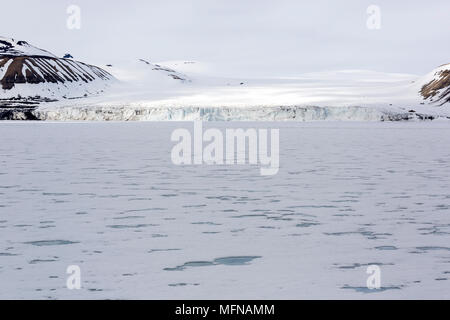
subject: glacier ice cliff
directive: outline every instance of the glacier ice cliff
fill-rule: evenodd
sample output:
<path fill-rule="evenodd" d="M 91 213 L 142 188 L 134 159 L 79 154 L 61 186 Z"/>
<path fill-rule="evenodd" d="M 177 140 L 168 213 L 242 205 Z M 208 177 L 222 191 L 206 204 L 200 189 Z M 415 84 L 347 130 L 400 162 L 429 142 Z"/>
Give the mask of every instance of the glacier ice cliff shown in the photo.
<path fill-rule="evenodd" d="M 38 120 L 79 121 L 192 121 L 196 120 L 209 121 L 314 121 L 318 120 L 371 121 L 429 120 L 433 120 L 436 116 L 417 113 L 413 111 L 390 110 L 381 108 L 352 106 L 344 107 L 298 106 L 281 106 L 277 107 L 271 106 L 247 107 L 181 107 L 144 107 L 116 106 L 112 107 L 100 106 L 72 106 L 68 107 L 48 108 L 39 108 L 31 112 Z"/>

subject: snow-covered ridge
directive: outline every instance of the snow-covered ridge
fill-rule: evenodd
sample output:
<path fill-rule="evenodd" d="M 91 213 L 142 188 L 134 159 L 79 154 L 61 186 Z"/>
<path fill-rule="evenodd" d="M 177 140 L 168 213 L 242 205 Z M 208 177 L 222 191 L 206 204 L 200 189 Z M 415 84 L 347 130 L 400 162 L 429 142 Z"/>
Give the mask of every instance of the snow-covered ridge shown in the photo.
<path fill-rule="evenodd" d="M 192 81 L 188 78 L 188 76 L 168 67 L 158 64 L 154 64 L 144 59 L 142 59 L 138 60 L 144 63 L 150 67 L 153 71 L 159 71 L 163 73 L 168 75 L 170 77 L 175 80 L 178 80 L 182 82 L 188 81 L 188 82 Z"/>
<path fill-rule="evenodd" d="M 21 56 L 39 56 L 56 58 L 56 56 L 51 53 L 47 51 L 33 46 L 22 40 L 16 40 L 11 38 L 1 37 L 0 35 L 0 55 Z"/>

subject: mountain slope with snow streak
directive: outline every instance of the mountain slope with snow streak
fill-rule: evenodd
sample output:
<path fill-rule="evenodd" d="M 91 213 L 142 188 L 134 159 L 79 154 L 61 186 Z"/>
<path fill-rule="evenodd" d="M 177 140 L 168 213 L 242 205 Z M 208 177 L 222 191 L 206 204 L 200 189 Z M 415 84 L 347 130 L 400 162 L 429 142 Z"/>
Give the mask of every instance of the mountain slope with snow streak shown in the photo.
<path fill-rule="evenodd" d="M 423 85 L 420 91 L 420 93 L 425 100 L 438 105 L 450 104 L 450 64 L 446 64 L 440 66 L 424 77 L 422 81 Z"/>

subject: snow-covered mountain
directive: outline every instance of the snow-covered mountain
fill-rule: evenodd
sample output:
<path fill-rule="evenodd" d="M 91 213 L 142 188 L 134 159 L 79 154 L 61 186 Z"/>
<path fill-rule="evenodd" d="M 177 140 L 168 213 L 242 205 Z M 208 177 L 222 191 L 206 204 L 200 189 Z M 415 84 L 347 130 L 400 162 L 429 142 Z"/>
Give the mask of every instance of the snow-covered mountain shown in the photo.
<path fill-rule="evenodd" d="M 110 73 L 98 67 L 71 59 L 59 58 L 53 54 L 45 50 L 40 49 L 29 44 L 25 41 L 18 41 L 8 38 L 0 37 L 0 97 L 2 100 L 9 99 L 36 100 L 40 99 L 49 100 L 71 99 L 90 96 L 102 93 L 115 79 Z"/>
<path fill-rule="evenodd" d="M 383 73 L 365 70 L 342 70 L 300 74 L 295 77 L 269 77 L 261 78 L 243 74 L 241 70 L 236 70 L 236 76 L 230 77 L 231 70 L 226 66 L 217 66 L 191 61 L 179 61 L 152 63 L 147 59 L 131 58 L 137 52 L 131 52 L 125 61 L 105 64 L 99 67 L 76 61 L 71 58 L 59 58 L 47 51 L 32 46 L 25 42 L 0 37 L 0 119 L 86 120 L 278 120 L 390 120 L 448 118 L 450 114 L 448 108 L 435 108 L 441 105 L 450 105 L 450 65 L 441 66 L 424 77 L 408 74 Z"/>
<path fill-rule="evenodd" d="M 438 105 L 450 104 L 450 64 L 446 64 L 440 66 L 427 75 L 423 78 L 421 83 L 423 84 L 420 93 L 425 100 Z"/>

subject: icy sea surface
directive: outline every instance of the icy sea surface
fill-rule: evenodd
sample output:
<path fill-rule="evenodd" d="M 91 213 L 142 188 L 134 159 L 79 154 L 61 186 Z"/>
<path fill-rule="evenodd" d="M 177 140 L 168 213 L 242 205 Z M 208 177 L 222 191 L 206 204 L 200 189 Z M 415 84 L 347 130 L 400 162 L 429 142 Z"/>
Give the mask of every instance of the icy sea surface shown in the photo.
<path fill-rule="evenodd" d="M 174 166 L 170 159 L 172 131 L 177 128 L 193 128 L 190 122 L 72 123 L 2 122 L 0 128 L 0 298 L 75 299 L 125 299 L 132 298 L 171 299 L 307 298 L 370 299 L 395 298 L 450 298 L 450 125 L 444 122 L 400 123 L 349 123 L 345 122 L 275 123 L 212 122 L 203 124 L 205 128 L 280 128 L 280 170 L 276 176 L 261 176 L 257 166 Z M 381 269 L 381 288 L 372 290 L 366 288 L 367 266 L 376 264 Z M 81 290 L 68 290 L 66 268 L 71 265 L 81 267 Z"/>

